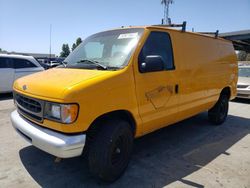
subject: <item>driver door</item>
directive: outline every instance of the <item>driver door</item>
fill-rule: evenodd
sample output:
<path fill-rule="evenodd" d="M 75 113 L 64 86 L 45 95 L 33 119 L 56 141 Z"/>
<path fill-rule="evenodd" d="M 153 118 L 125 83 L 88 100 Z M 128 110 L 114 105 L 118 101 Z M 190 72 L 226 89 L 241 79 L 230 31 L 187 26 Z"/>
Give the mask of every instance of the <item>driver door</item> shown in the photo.
<path fill-rule="evenodd" d="M 139 113 L 143 122 L 143 133 L 150 132 L 175 122 L 178 118 L 176 117 L 178 113 L 178 78 L 176 74 L 176 70 L 174 64 L 174 60 L 173 53 L 170 36 L 167 32 L 151 31 L 148 36 L 138 56 L 137 62 L 138 66 L 135 70 L 136 91 L 139 109 Z M 164 70 L 158 71 L 154 71 L 144 72 L 140 71 L 140 67 L 145 63 L 145 58 L 148 56 L 159 56 L 162 58 L 164 65 Z"/>

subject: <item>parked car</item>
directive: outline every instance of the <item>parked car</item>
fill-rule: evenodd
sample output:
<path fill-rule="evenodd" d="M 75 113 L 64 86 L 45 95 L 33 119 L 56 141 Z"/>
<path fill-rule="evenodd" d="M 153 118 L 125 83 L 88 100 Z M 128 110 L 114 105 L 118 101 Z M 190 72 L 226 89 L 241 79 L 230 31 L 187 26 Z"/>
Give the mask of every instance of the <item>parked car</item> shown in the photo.
<path fill-rule="evenodd" d="M 237 75 L 238 71 L 237 60 L 232 42 L 220 38 L 171 29 L 162 26 L 149 26 L 145 27 L 130 27 L 100 32 L 89 37 L 80 44 L 65 60 L 65 64 L 43 72 L 18 79 L 14 84 L 14 98 L 17 109 L 11 115 L 11 120 L 14 128 L 24 138 L 39 149 L 61 158 L 67 158 L 79 156 L 85 150 L 88 155 L 88 160 L 90 171 L 93 175 L 105 181 L 114 182 L 125 170 L 129 162 L 134 139 L 202 112 L 208 110 L 208 117 L 211 122 L 216 125 L 222 124 L 227 119 L 229 100 L 236 96 Z"/>
<path fill-rule="evenodd" d="M 47 63 L 42 59 L 43 60 L 39 59 L 36 59 L 42 67 L 46 70 L 50 68 L 51 67 L 47 64 L 49 63 Z"/>
<path fill-rule="evenodd" d="M 239 75 L 237 87 L 237 98 L 245 98 L 250 99 L 250 66 L 239 66 L 239 71 L 238 75 Z"/>
<path fill-rule="evenodd" d="M 14 80 L 23 76 L 44 70 L 38 62 L 31 56 L 16 55 L 4 54 L 0 54 L 0 93 L 3 93 L 12 92 L 12 88 Z"/>
<path fill-rule="evenodd" d="M 50 61 L 49 65 L 51 69 L 52 68 L 53 68 L 57 66 L 61 65 L 61 63 L 56 61 Z"/>
<path fill-rule="evenodd" d="M 52 68 L 57 66 L 61 65 L 65 58 L 59 57 L 55 57 L 57 58 L 42 58 L 44 59 L 39 58 L 37 59 L 40 64 L 46 69 Z"/>

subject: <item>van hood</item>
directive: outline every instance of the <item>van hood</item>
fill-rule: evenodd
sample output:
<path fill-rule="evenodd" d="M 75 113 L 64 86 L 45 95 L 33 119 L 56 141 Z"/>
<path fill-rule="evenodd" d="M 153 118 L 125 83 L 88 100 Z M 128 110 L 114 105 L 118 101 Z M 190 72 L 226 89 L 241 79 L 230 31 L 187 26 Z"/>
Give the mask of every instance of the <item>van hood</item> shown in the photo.
<path fill-rule="evenodd" d="M 107 74 L 111 71 L 92 70 L 84 69 L 70 69 L 58 68 L 54 68 L 49 70 L 37 73 L 17 79 L 14 84 L 14 89 L 23 93 L 27 93 L 32 95 L 39 96 L 45 98 L 63 99 L 63 94 L 65 90 L 70 89 L 75 85 L 80 83 L 81 82 L 87 82 L 87 81 L 96 77 L 100 77 L 102 75 Z"/>

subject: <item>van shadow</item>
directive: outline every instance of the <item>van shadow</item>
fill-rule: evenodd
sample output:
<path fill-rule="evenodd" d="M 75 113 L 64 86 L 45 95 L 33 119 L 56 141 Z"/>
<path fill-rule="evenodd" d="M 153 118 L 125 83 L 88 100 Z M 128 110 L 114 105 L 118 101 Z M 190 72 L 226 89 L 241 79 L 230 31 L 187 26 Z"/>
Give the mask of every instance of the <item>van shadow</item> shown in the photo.
<path fill-rule="evenodd" d="M 230 102 L 242 103 L 246 104 L 250 104 L 250 99 L 239 98 L 236 98 Z"/>
<path fill-rule="evenodd" d="M 204 187 L 203 185 L 183 179 L 185 177 L 201 168 L 213 160 L 220 155 L 230 155 L 227 150 L 245 136 L 250 133 L 250 120 L 245 118 L 229 115 L 226 123 L 221 126 L 212 126 L 206 120 L 206 113 L 202 113 L 194 117 L 152 133 L 139 139 L 135 140 L 134 149 L 130 164 L 122 177 L 114 183 L 109 185 L 97 181 L 89 174 L 87 160 L 82 157 L 62 160 L 59 164 L 54 162 L 54 157 L 39 150 L 32 146 L 27 147 L 20 150 L 19 154 L 22 162 L 27 171 L 38 184 L 43 187 L 97 187 L 101 186 L 116 187 L 163 187 L 177 180 L 187 185 L 195 187 Z"/>
<path fill-rule="evenodd" d="M 2 93 L 4 94 L 0 94 L 0 101 L 11 99 L 13 98 L 13 94 L 11 93 Z"/>

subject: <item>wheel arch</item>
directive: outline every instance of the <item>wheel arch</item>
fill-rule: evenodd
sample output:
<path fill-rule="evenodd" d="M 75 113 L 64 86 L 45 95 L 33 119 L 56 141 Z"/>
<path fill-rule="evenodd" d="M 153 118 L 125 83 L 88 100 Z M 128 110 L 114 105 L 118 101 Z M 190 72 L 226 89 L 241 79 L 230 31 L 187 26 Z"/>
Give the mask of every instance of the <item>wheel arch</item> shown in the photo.
<path fill-rule="evenodd" d="M 220 96 L 223 95 L 229 96 L 228 97 L 229 100 L 231 97 L 231 89 L 228 85 L 227 87 L 223 88 L 220 94 Z"/>
<path fill-rule="evenodd" d="M 87 136 L 94 136 L 97 131 L 98 131 L 100 126 L 102 126 L 102 122 L 105 120 L 120 119 L 127 121 L 129 124 L 134 136 L 136 135 L 136 122 L 134 117 L 132 113 L 127 110 L 115 110 L 117 111 L 112 111 L 101 115 L 94 120 L 90 125 L 86 132 L 87 134 Z"/>

